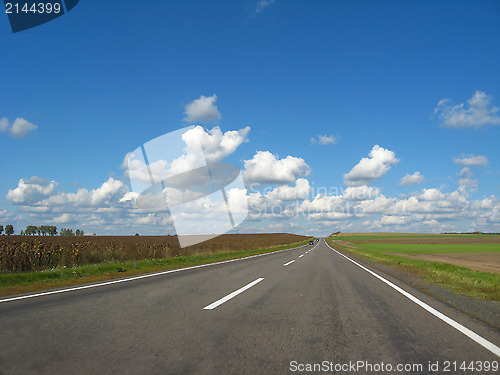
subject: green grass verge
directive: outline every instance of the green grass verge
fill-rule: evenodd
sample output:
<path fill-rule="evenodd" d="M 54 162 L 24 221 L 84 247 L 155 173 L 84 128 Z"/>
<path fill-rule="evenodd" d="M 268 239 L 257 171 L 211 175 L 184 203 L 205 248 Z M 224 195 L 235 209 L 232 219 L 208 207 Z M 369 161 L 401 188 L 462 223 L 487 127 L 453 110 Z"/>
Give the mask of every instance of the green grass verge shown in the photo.
<path fill-rule="evenodd" d="M 469 244 L 408 244 L 386 243 L 361 243 L 356 245 L 356 247 L 368 250 L 373 250 L 393 253 L 416 254 L 426 254 L 457 253 L 491 253 L 500 252 L 500 244 L 491 243 Z"/>
<path fill-rule="evenodd" d="M 59 268 L 50 270 L 34 272 L 0 274 L 0 295 L 4 295 L 42 290 L 46 289 L 98 281 L 115 278 L 185 267 L 211 263 L 266 253 L 298 247 L 306 244 L 310 241 L 303 241 L 297 243 L 262 249 L 227 252 L 218 252 L 195 256 L 186 256 L 167 258 L 149 259 L 121 262 L 110 262 L 67 268 Z"/>
<path fill-rule="evenodd" d="M 468 296 L 479 297 L 484 299 L 500 301 L 500 276 L 499 274 L 474 271 L 467 268 L 445 263 L 411 259 L 364 248 L 352 247 L 345 247 L 333 242 L 330 237 L 326 240 L 334 247 L 338 249 L 375 262 L 403 269 L 417 274 L 429 283 L 445 287 L 456 293 Z"/>
<path fill-rule="evenodd" d="M 400 239 L 413 238 L 478 238 L 491 237 L 500 238 L 500 237 L 496 235 L 474 234 L 437 234 L 382 234 L 378 235 L 375 234 L 371 235 L 340 235 L 334 239 L 349 241 L 366 241 L 370 240 L 391 239 L 402 238 Z"/>

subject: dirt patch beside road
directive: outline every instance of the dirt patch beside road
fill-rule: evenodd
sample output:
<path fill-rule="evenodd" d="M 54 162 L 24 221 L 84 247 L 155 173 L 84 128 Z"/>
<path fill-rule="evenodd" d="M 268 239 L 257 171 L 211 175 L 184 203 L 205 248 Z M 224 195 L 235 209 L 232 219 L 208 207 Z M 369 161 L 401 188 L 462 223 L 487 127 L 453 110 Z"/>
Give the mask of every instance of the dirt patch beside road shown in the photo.
<path fill-rule="evenodd" d="M 415 259 L 452 264 L 479 271 L 500 274 L 500 253 L 458 253 L 436 254 L 409 254 L 391 253 L 391 255 L 395 255 Z"/>

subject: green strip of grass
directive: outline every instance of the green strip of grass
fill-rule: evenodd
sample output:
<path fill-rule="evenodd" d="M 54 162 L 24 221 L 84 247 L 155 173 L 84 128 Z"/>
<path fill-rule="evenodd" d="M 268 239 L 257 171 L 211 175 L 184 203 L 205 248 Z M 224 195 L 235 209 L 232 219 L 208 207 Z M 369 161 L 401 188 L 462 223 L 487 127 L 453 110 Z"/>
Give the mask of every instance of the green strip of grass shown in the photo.
<path fill-rule="evenodd" d="M 491 243 L 471 244 L 406 244 L 384 243 L 364 243 L 360 244 L 356 244 L 356 247 L 368 250 L 373 250 L 385 252 L 411 254 L 426 254 L 457 253 L 491 253 L 500 252 L 500 244 Z"/>
<path fill-rule="evenodd" d="M 399 238 L 403 239 L 408 238 L 464 238 L 492 237 L 500 238 L 495 235 L 473 234 L 459 234 L 455 235 L 435 234 L 383 234 L 379 235 L 373 234 L 375 235 L 340 235 L 334 239 L 349 241 L 366 241 L 370 240 L 391 239 Z"/>
<path fill-rule="evenodd" d="M 147 273 L 211 263 L 266 253 L 298 247 L 306 244 L 310 241 L 303 241 L 297 243 L 262 249 L 227 252 L 217 252 L 203 255 L 139 260 L 122 262 L 110 262 L 67 268 L 59 268 L 51 270 L 33 272 L 0 274 L 0 295 L 5 295 L 36 291 L 60 287 L 80 284 Z"/>
<path fill-rule="evenodd" d="M 329 237 L 328 241 L 332 246 L 338 249 L 375 262 L 404 269 L 413 273 L 417 273 L 421 277 L 427 282 L 445 287 L 456 293 L 464 295 L 492 300 L 500 301 L 500 275 L 498 274 L 475 271 L 462 267 L 445 263 L 411 259 L 390 254 L 385 254 L 374 250 L 341 246 L 333 241 Z"/>

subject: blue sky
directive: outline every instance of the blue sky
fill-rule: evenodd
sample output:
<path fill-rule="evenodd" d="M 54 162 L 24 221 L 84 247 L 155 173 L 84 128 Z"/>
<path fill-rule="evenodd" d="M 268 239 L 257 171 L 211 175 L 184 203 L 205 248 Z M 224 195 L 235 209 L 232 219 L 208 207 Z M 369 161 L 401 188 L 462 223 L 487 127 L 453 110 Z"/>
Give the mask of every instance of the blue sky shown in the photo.
<path fill-rule="evenodd" d="M 214 127 L 220 127 L 221 136 L 250 127 L 226 159 L 241 167 L 248 183 L 255 182 L 259 187 L 247 192 L 251 213 L 238 231 L 282 231 L 322 235 L 337 231 L 500 231 L 500 111 L 500 3 L 496 1 L 252 1 L 121 1 L 82 1 L 69 14 L 36 28 L 12 34 L 6 14 L 0 18 L 0 42 L 2 46 L 2 98 L 0 106 L 0 152 L 3 167 L 0 182 L 0 225 L 13 224 L 17 233 L 28 225 L 54 224 L 102 234 L 165 233 L 173 230 L 172 223 L 135 210 L 131 201 L 119 201 L 131 189 L 122 163 L 128 152 L 158 136 L 195 123 L 203 126 L 207 135 L 217 138 Z M 205 97 L 209 106 L 186 122 L 186 107 Z M 274 165 L 290 172 L 286 179 L 273 178 Z M 272 205 L 295 214 L 273 214 L 266 211 Z"/>

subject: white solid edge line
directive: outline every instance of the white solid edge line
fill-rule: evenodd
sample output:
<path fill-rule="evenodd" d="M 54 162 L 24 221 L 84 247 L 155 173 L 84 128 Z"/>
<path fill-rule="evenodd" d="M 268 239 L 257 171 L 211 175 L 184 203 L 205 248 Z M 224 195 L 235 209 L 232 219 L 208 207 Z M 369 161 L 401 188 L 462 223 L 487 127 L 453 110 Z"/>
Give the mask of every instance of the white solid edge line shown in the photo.
<path fill-rule="evenodd" d="M 403 295 L 441 320 L 453 327 L 485 348 L 500 357 L 500 348 L 454 320 L 445 315 L 401 288 L 353 260 L 333 248 L 327 243 L 326 239 L 324 239 L 327 246 L 332 250 L 377 278 Z"/>
<path fill-rule="evenodd" d="M 48 295 L 64 293 L 79 290 L 86 289 L 120 283 L 132 281 L 140 279 L 164 275 L 166 274 L 191 270 L 206 267 L 212 266 L 259 257 L 283 252 L 290 251 L 304 247 L 309 245 L 304 245 L 294 248 L 281 250 L 245 257 L 210 263 L 165 271 L 156 272 L 132 277 L 92 284 L 55 290 L 33 294 L 19 296 L 10 298 L 0 299 L 0 303 L 39 297 Z"/>
<path fill-rule="evenodd" d="M 214 309 L 224 303 L 233 298 L 239 294 L 250 288 L 265 279 L 263 278 L 259 278 L 241 288 L 216 301 L 203 308 L 206 310 L 210 310 Z"/>
<path fill-rule="evenodd" d="M 284 266 L 287 266 L 295 262 L 295 260 L 292 260 L 284 264 Z"/>

